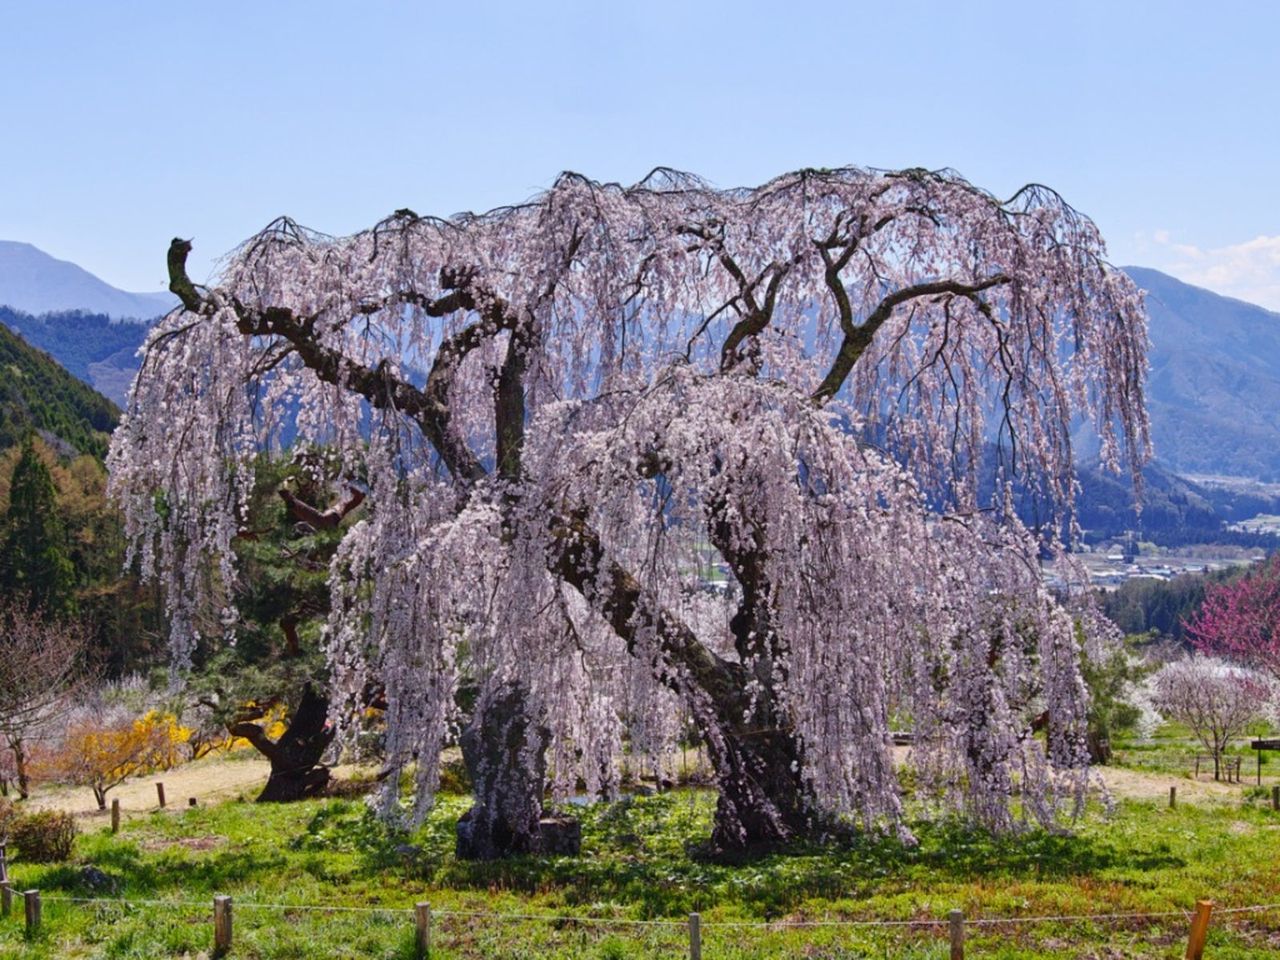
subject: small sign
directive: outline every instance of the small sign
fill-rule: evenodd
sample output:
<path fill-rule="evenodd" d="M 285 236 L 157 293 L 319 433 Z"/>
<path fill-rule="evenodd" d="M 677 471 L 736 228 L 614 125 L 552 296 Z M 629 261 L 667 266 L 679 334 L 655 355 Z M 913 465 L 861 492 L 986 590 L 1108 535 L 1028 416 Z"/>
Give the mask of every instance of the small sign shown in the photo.
<path fill-rule="evenodd" d="M 1280 750 L 1280 739 L 1259 739 L 1251 741 L 1251 748 L 1257 750 Z"/>

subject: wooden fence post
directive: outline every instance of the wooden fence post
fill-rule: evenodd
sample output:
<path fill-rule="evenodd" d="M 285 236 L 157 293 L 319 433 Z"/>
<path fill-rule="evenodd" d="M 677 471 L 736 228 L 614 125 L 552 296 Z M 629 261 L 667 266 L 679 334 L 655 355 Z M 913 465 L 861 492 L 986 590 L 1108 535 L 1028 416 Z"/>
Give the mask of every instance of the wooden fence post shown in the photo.
<path fill-rule="evenodd" d="M 25 910 L 26 936 L 33 937 L 39 933 L 41 922 L 41 904 L 39 890 L 28 890 L 23 893 Z"/>
<path fill-rule="evenodd" d="M 416 948 L 418 960 L 427 960 L 430 952 L 431 916 L 429 903 L 420 902 L 415 905 L 416 937 Z"/>
<path fill-rule="evenodd" d="M 1169 808 L 1172 809 L 1176 807 L 1176 798 L 1177 790 L 1176 786 L 1170 786 L 1169 791 Z"/>
<path fill-rule="evenodd" d="M 1213 901 L 1199 900 L 1196 904 L 1191 926 L 1185 960 L 1202 960 L 1210 918 L 1213 907 Z"/>
<path fill-rule="evenodd" d="M 120 802 L 118 798 L 112 799 L 111 814 L 111 832 L 116 835 L 119 832 L 120 822 Z"/>
<path fill-rule="evenodd" d="M 964 913 L 957 909 L 949 912 L 950 956 L 950 960 L 964 960 Z"/>
<path fill-rule="evenodd" d="M 12 908 L 12 887 L 10 881 L 3 879 L 0 883 L 0 917 L 7 917 L 11 914 Z"/>
<path fill-rule="evenodd" d="M 7 882 L 9 878 L 7 866 L 7 843 L 0 843 L 0 881 Z"/>
<path fill-rule="evenodd" d="M 214 896 L 214 947 L 215 955 L 221 956 L 229 950 L 232 944 L 232 897 L 223 895 Z"/>
<path fill-rule="evenodd" d="M 165 791 L 163 782 L 157 782 L 156 787 L 158 798 L 159 807 L 163 809 L 166 805 Z"/>
<path fill-rule="evenodd" d="M 690 948 L 690 960 L 701 960 L 702 955 L 701 946 L 700 915 L 696 912 L 690 914 L 688 921 Z"/>
<path fill-rule="evenodd" d="M 1272 810 L 1280 810 L 1280 785 L 1273 786 L 1272 795 Z"/>

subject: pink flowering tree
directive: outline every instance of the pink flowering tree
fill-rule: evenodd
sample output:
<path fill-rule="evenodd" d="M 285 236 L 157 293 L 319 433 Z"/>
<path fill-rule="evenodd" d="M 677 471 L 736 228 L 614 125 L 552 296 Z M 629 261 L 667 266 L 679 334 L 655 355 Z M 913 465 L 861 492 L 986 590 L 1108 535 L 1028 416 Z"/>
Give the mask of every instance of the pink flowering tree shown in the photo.
<path fill-rule="evenodd" d="M 1280 554 L 1273 554 L 1269 560 L 1235 580 L 1210 586 L 1201 607 L 1186 625 L 1194 643 L 1203 653 L 1230 658 L 1266 673 L 1280 681 Z"/>
<path fill-rule="evenodd" d="M 367 516 L 346 534 L 331 571 L 332 611 L 326 634 L 334 725 L 345 738 L 371 681 L 386 688 L 390 770 L 414 763 L 419 816 L 432 801 L 441 749 L 458 723 L 476 802 L 459 827 L 459 853 L 483 857 L 539 848 L 544 789 L 611 791 L 622 750 L 668 764 L 681 713 L 697 725 L 720 786 L 713 845 L 728 852 L 768 847 L 842 823 L 904 831 L 889 717 L 911 718 L 917 783 L 939 804 L 998 830 L 1015 826 L 1013 806 L 1046 822 L 1083 795 L 1086 697 L 1072 622 L 1042 587 L 1035 542 L 1013 517 L 1008 492 L 1014 478 L 1068 512 L 1073 486 L 1071 426 L 1091 418 L 1108 462 L 1147 456 L 1145 320 L 1138 291 L 1107 263 L 1096 227 L 1049 189 L 1033 185 L 1002 201 L 948 171 L 843 169 L 790 172 L 756 188 L 724 190 L 664 169 L 631 188 L 564 174 L 549 191 L 515 207 L 442 219 L 402 210 L 354 237 L 329 238 L 280 219 L 233 253 L 211 287 L 187 277 L 188 241 L 170 246 L 170 284 L 183 304 L 155 328 L 109 463 L 141 568 L 165 583 L 179 665 L 237 577 L 233 544 L 251 486 L 253 453 L 283 437 L 335 451 L 348 475 L 368 478 Z M 480 687 L 474 711 L 459 717 L 454 694 L 463 675 Z M 395 812 L 397 776 L 387 777 L 382 809 Z"/>
<path fill-rule="evenodd" d="M 1271 690 L 1258 676 L 1222 660 L 1203 656 L 1192 656 L 1163 666 L 1152 678 L 1156 708 L 1165 715 L 1189 727 L 1214 760 L 1215 780 L 1220 779 L 1221 757 L 1231 740 L 1243 734 L 1250 724 L 1261 718 Z"/>

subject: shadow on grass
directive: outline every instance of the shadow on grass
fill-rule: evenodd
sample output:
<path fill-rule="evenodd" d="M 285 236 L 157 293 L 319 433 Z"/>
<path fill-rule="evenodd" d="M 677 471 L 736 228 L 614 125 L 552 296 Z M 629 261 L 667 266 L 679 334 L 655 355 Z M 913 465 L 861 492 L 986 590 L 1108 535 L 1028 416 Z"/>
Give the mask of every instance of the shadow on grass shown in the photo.
<path fill-rule="evenodd" d="M 286 856 L 267 847 L 261 851 L 225 850 L 187 856 L 144 854 L 131 844 L 118 844 L 97 848 L 85 861 L 119 883 L 111 897 L 174 896 L 187 899 L 194 891 L 209 892 L 233 889 L 256 882 L 261 878 L 276 878 L 290 865 Z M 43 872 L 42 887 L 75 896 L 103 896 L 105 892 L 86 877 L 84 865 L 64 864 Z"/>
<path fill-rule="evenodd" d="M 677 792 L 573 809 L 584 825 L 582 857 L 525 857 L 490 863 L 457 861 L 452 854 L 456 821 L 467 805 L 466 798 L 444 798 L 425 824 L 411 833 L 385 827 L 363 803 L 340 800 L 273 813 L 274 819 L 231 808 L 198 821 L 200 830 L 221 830 L 236 839 L 214 849 L 145 849 L 130 840 L 101 837 L 82 848 L 82 863 L 47 869 L 41 886 L 75 896 L 101 896 L 84 875 L 87 862 L 120 882 L 115 896 L 187 899 L 247 888 L 278 890 L 304 876 L 385 887 L 392 883 L 489 894 L 506 892 L 546 897 L 546 909 L 608 903 L 626 906 L 637 917 L 671 917 L 730 903 L 752 916 L 774 919 L 812 900 L 866 899 L 934 885 L 979 880 L 1053 880 L 1100 875 L 1116 869 L 1155 871 L 1181 868 L 1186 864 L 1166 846 L 1146 844 L 1122 832 L 1100 836 L 1059 834 L 1036 830 L 1012 837 L 996 837 L 956 822 L 915 823 L 916 846 L 879 834 L 855 834 L 840 842 L 804 845 L 735 865 L 708 862 L 690 854 L 710 833 L 715 797 L 708 792 Z"/>
<path fill-rule="evenodd" d="M 341 849 L 359 851 L 365 872 L 398 871 L 410 879 L 453 890 L 546 895 L 568 906 L 606 902 L 629 904 L 643 917 L 667 917 L 732 901 L 758 916 L 773 917 L 791 911 L 808 899 L 864 898 L 919 882 L 960 882 L 978 879 L 1057 879 L 1097 874 L 1119 866 L 1148 870 L 1181 867 L 1184 861 L 1165 852 L 1120 850 L 1113 840 L 1035 830 L 1013 837 L 997 837 L 954 821 L 912 825 L 919 842 L 913 846 L 884 835 L 857 833 L 840 842 L 807 844 L 735 865 L 708 862 L 690 854 L 710 832 L 713 796 L 675 793 L 574 809 L 583 824 L 583 856 L 571 858 L 525 857 L 487 863 L 457 861 L 451 853 L 458 810 L 443 810 L 412 835 L 387 831 L 364 810 L 322 808 L 292 846 L 300 850 Z"/>

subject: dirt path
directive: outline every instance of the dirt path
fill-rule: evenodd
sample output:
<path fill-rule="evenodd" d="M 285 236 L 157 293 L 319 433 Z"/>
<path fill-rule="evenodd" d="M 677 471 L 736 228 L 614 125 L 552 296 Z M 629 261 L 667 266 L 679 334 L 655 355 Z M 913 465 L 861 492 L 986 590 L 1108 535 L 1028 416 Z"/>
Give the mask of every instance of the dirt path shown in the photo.
<path fill-rule="evenodd" d="M 185 808 L 193 796 L 203 805 L 224 801 L 242 795 L 252 798 L 266 781 L 270 764 L 254 755 L 233 758 L 209 758 L 181 766 L 166 772 L 127 781 L 108 793 L 108 801 L 118 797 L 125 817 L 147 814 L 158 808 L 156 782 L 164 782 L 168 808 L 175 809 Z M 1169 787 L 1176 786 L 1179 802 L 1200 804 L 1237 802 L 1245 785 L 1151 773 L 1120 767 L 1095 768 L 1107 788 L 1117 799 L 1140 799 L 1167 802 Z M 57 809 L 67 811 L 84 820 L 109 817 L 108 811 L 98 811 L 90 790 L 82 787 L 37 787 L 27 804 L 29 809 Z M 342 767 L 334 772 L 339 776 L 350 776 L 355 768 Z M 899 762 L 905 760 L 905 748 L 896 748 Z"/>
<path fill-rule="evenodd" d="M 252 797 L 265 782 L 270 768 L 266 761 L 255 757 L 234 758 L 208 758 L 153 775 L 129 780 L 111 790 L 107 795 L 109 804 L 112 799 L 119 799 L 122 812 L 125 816 L 149 813 L 158 807 L 156 782 L 164 782 L 168 808 L 187 807 L 188 798 L 194 797 L 203 805 L 230 799 L 242 793 Z M 92 793 L 87 787 L 36 787 L 28 803 L 31 809 L 57 809 L 70 812 L 82 819 L 107 818 L 110 812 L 97 810 Z"/>
<path fill-rule="evenodd" d="M 1168 801 L 1170 787 L 1177 787 L 1177 801 L 1195 803 L 1235 802 L 1239 800 L 1243 791 L 1249 784 L 1232 784 L 1203 779 L 1197 780 L 1165 774 L 1146 773 L 1129 768 L 1115 767 L 1098 767 L 1097 771 L 1110 792 L 1118 798 Z"/>

